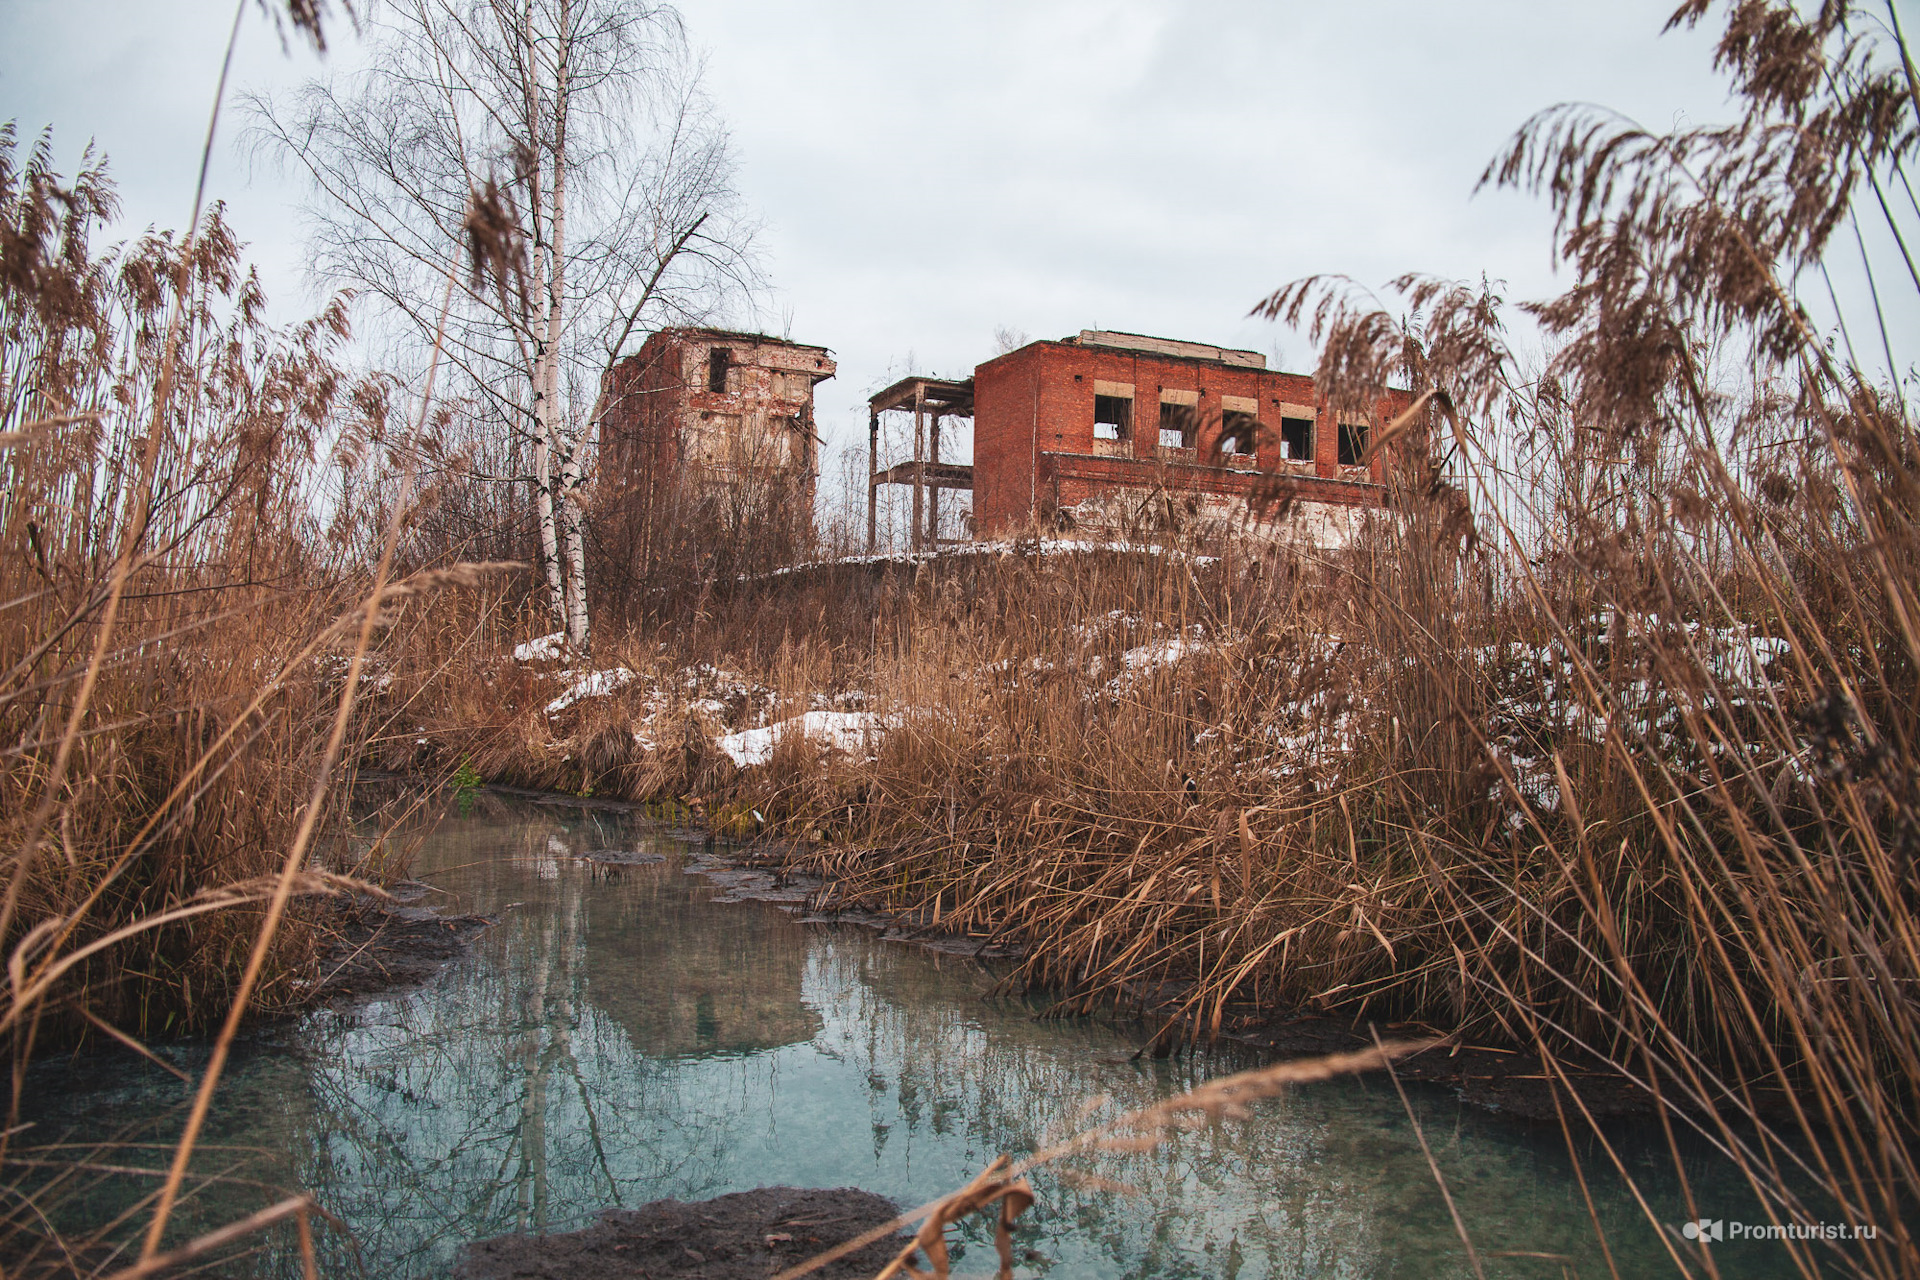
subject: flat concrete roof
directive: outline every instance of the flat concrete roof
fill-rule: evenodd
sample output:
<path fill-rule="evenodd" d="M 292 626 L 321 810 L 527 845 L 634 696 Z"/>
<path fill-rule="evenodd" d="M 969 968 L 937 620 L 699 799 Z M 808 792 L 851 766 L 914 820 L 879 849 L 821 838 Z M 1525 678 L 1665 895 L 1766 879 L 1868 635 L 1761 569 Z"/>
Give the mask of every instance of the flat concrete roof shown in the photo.
<path fill-rule="evenodd" d="M 793 340 L 757 332 L 737 331 L 701 326 L 667 326 L 655 332 L 661 334 L 694 336 L 741 342 L 748 342 L 758 345 L 773 345 L 829 353 L 831 349 L 822 345 L 797 342 Z"/>
<path fill-rule="evenodd" d="M 901 380 L 869 398 L 870 411 L 875 414 L 892 410 L 913 408 L 918 391 L 920 402 L 925 409 L 938 415 L 971 416 L 973 411 L 973 379 L 958 380 L 913 376 Z"/>
<path fill-rule="evenodd" d="M 1235 367 L 1265 370 L 1267 364 L 1265 356 L 1255 351 L 1224 348 L 1212 345 L 1115 331 L 1104 331 L 1087 329 L 1060 341 L 1070 345 L 1111 348 L 1183 359 L 1203 360 Z"/>

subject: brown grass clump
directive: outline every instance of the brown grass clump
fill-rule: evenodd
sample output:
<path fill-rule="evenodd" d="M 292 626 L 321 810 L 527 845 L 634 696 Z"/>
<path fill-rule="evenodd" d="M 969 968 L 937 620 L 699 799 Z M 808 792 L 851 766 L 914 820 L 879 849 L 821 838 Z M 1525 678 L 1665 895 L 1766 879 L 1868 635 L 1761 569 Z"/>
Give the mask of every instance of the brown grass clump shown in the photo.
<path fill-rule="evenodd" d="M 0 127 L 0 440 L 8 482 L 0 507 L 0 714 L 9 762 L 0 780 L 0 936 L 9 978 L 0 1024 L 14 1072 L 0 1161 L 26 1170 L 24 1183 L 8 1178 L 0 1235 L 12 1274 L 113 1263 L 116 1251 L 96 1240 L 61 1240 L 40 1206 L 88 1168 L 7 1155 L 18 1124 L 24 1067 L 37 1048 L 100 1034 L 143 1053 L 142 1039 L 221 1028 L 170 1173 L 140 1208 L 154 1207 L 141 1262 L 126 1274 L 156 1274 L 290 1217 L 309 1262 L 311 1200 L 296 1195 L 231 1228 L 167 1249 L 164 1231 L 240 1018 L 299 1000 L 298 980 L 324 944 L 329 919 L 311 900 L 374 887 L 310 854 L 339 828 L 345 790 L 332 784 L 344 749 L 359 753 L 353 697 L 364 674 L 384 661 L 369 648 L 441 586 L 470 585 L 490 566 L 459 565 L 392 580 L 397 520 L 375 565 L 358 554 L 363 511 L 324 526 L 327 445 L 341 438 L 378 438 L 389 409 L 385 381 L 349 378 L 333 357 L 348 333 L 344 298 L 292 330 L 272 330 L 261 321 L 262 296 L 218 205 L 184 237 L 153 233 L 101 254 L 90 245 L 117 207 L 104 165 L 87 158 L 70 184 L 53 171 L 49 135 L 20 155 L 11 126 Z M 404 483 L 389 510 L 406 510 Z"/>
<path fill-rule="evenodd" d="M 307 504 L 317 442 L 354 390 L 330 358 L 346 331 L 343 303 L 284 335 L 261 326 L 259 292 L 217 207 L 193 237 L 150 236 L 100 256 L 88 242 L 116 207 L 104 167 L 90 162 L 69 186 L 51 172 L 47 137 L 19 157 L 11 130 L 0 133 L 0 218 L 10 240 L 1 301 L 8 481 L 0 529 L 9 553 L 0 562 L 1 710 L 10 759 L 3 778 L 7 888 L 0 928 L 13 968 L 10 1030 L 18 1061 L 49 1014 L 67 1035 L 85 1021 L 114 1023 L 137 1037 L 199 1028 L 220 1017 L 253 931 L 246 911 L 195 911 L 191 905 L 276 867 L 287 820 L 305 794 L 335 656 L 302 654 L 337 606 Z M 66 969 L 52 987 L 41 976 L 134 919 L 153 924 L 184 908 L 192 913 L 170 926 L 146 928 Z M 284 999 L 283 979 L 313 942 L 296 927 L 262 998 Z"/>
<path fill-rule="evenodd" d="M 1489 292 L 1408 276 L 1392 313 L 1328 280 L 1301 281 L 1265 302 L 1265 314 L 1308 324 L 1325 347 L 1319 382 L 1330 400 L 1373 404 L 1390 384 L 1412 390 L 1415 409 L 1393 427 L 1390 511 L 1345 552 L 1320 557 L 1197 545 L 1166 529 L 1146 554 L 982 557 L 887 572 L 845 566 L 714 591 L 657 630 L 667 669 L 696 661 L 736 667 L 778 695 L 769 722 L 845 697 L 886 720 L 872 760 L 784 739 L 769 761 L 734 776 L 692 746 L 658 776 L 759 814 L 777 831 L 813 843 L 838 901 L 887 906 L 936 929 L 1024 947 L 1023 977 L 1059 990 L 1068 1009 L 1155 987 L 1180 991 L 1190 1033 L 1218 1032 L 1241 1003 L 1359 1018 L 1420 1018 L 1538 1048 L 1559 1080 L 1564 1056 L 1607 1061 L 1740 1163 L 1779 1222 L 1873 1221 L 1874 1241 L 1784 1243 L 1799 1264 L 1877 1276 L 1920 1274 L 1908 1222 L 1920 1191 L 1913 1117 L 1920 1092 L 1920 943 L 1913 866 L 1920 849 L 1920 455 L 1886 312 L 1834 310 L 1832 342 L 1797 296 L 1851 220 L 1878 218 L 1898 250 L 1912 224 L 1903 171 L 1920 136 L 1904 38 L 1839 5 L 1729 7 L 1719 51 L 1742 111 L 1734 125 L 1657 135 L 1585 109 L 1560 108 L 1529 123 L 1487 177 L 1548 194 L 1575 287 L 1530 312 L 1555 344 L 1545 369 L 1524 371 L 1506 346 L 1503 301 Z M 1899 296 L 1881 274 L 1872 306 Z"/>

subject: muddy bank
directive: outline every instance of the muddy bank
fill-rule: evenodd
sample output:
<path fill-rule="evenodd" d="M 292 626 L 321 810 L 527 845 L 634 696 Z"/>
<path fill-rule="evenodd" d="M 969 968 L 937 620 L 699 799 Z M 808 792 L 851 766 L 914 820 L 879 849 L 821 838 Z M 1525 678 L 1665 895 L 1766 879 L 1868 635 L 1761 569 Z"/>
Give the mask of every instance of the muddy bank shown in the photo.
<path fill-rule="evenodd" d="M 1018 958 L 1023 949 L 997 935 L 971 936 L 948 933 L 928 920 L 858 908 L 836 910 L 815 908 L 829 882 L 792 868 L 806 851 L 795 845 L 765 842 L 737 850 L 706 848 L 686 869 L 703 874 L 725 889 L 720 900 L 769 900 L 801 915 L 802 923 L 851 924 L 878 930 L 886 940 L 913 943 L 943 952 L 992 959 Z M 1447 1042 L 1395 1064 L 1400 1077 L 1450 1088 L 1468 1105 L 1538 1121 L 1557 1121 L 1554 1092 L 1545 1066 L 1531 1050 L 1460 1043 L 1443 1028 L 1419 1022 L 1379 1025 L 1385 1039 L 1439 1038 Z M 1216 1039 L 1262 1051 L 1278 1059 L 1352 1052 L 1372 1044 L 1368 1024 L 1310 1011 L 1263 1009 L 1245 1002 L 1227 1008 Z M 1140 1020 L 1143 1055 L 1158 1056 L 1205 1045 L 1209 1037 L 1184 1011 L 1192 990 L 1185 983 L 1124 983 L 1113 1007 Z M 1652 1099 L 1641 1087 L 1600 1063 L 1562 1063 L 1562 1068 L 1596 1118 L 1653 1115 Z"/>
<path fill-rule="evenodd" d="M 689 841 L 698 846 L 684 867 L 688 873 L 702 875 L 722 891 L 715 901 L 766 901 L 798 916 L 802 924 L 850 925 L 879 932 L 883 940 L 915 944 L 934 951 L 986 960 L 1016 959 L 1025 952 L 997 935 L 957 934 L 909 913 L 880 912 L 859 907 L 833 908 L 819 905 L 831 881 L 795 868 L 804 851 L 801 846 L 780 842 L 763 841 L 745 847 L 728 847 L 696 835 Z"/>
<path fill-rule="evenodd" d="M 342 907 L 328 925 L 333 939 L 301 997 L 303 1006 L 361 999 L 420 985 L 467 951 L 473 939 L 494 922 L 490 917 L 468 914 L 444 914 L 424 904 L 434 895 L 430 886 L 405 880 L 393 886 L 391 902 L 362 897 Z"/>
<path fill-rule="evenodd" d="M 761 1280 L 893 1219 L 900 1211 L 891 1201 L 858 1189 L 812 1190 L 778 1187 L 732 1194 L 701 1202 L 658 1201 L 632 1210 L 605 1210 L 594 1224 L 577 1232 L 543 1236 L 511 1235 L 466 1245 L 454 1263 L 453 1280 L 666 1280 L 673 1277 L 700 1277 L 704 1280 Z M 871 1276 L 884 1267 L 905 1240 L 890 1236 L 811 1274 L 832 1280 Z"/>
<path fill-rule="evenodd" d="M 1463 1043 L 1441 1028 L 1421 1022 L 1364 1023 L 1318 1013 L 1263 1010 L 1250 1004 L 1227 1006 L 1217 1039 L 1268 1053 L 1277 1059 L 1348 1053 L 1370 1046 L 1374 1029 L 1383 1040 L 1439 1039 L 1443 1043 L 1395 1062 L 1398 1077 L 1446 1087 L 1470 1105 L 1531 1120 L 1557 1122 L 1554 1095 L 1545 1066 L 1534 1053 L 1514 1048 Z M 1128 984 L 1121 999 L 1134 1008 L 1154 1031 L 1141 1053 L 1162 1057 L 1194 1045 L 1196 1032 L 1182 1013 L 1191 989 L 1181 983 Z M 1600 1065 L 1563 1062 L 1561 1067 L 1595 1117 L 1628 1117 L 1654 1114 L 1649 1094 L 1619 1073 Z"/>

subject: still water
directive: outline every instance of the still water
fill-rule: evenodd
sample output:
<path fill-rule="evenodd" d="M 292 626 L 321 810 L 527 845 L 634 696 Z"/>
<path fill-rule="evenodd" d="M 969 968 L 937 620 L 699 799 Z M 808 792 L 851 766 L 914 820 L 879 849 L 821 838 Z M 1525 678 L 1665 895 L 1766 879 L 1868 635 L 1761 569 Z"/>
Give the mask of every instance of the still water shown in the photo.
<path fill-rule="evenodd" d="M 223 1222 L 296 1188 L 308 1188 L 351 1232 L 322 1231 L 327 1275 L 443 1276 L 461 1243 L 507 1232 L 574 1230 L 603 1207 L 705 1197 L 767 1185 L 858 1186 L 914 1206 L 964 1183 L 998 1152 L 1024 1153 L 1092 1096 L 1135 1107 L 1252 1063 L 1215 1055 L 1162 1063 L 1130 1061 L 1135 1038 L 1100 1022 L 1040 1020 L 1026 1003 L 985 998 L 997 975 L 974 961 L 881 940 L 860 928 L 806 924 L 769 903 L 715 902 L 711 883 L 684 870 L 684 844 L 627 814 L 482 799 L 471 813 L 446 815 L 420 843 L 413 870 L 445 907 L 499 916 L 470 952 L 423 987 L 313 1014 L 253 1034 L 231 1064 L 198 1170 L 210 1179 L 185 1210 L 179 1236 Z M 1136 1196 L 1085 1189 L 1042 1170 L 1033 1177 L 1040 1201 L 1020 1222 L 1021 1275 L 1056 1277 L 1451 1277 L 1472 1275 L 1407 1113 L 1385 1077 L 1335 1081 L 1260 1104 L 1253 1119 L 1179 1136 L 1151 1156 L 1112 1157 L 1077 1167 L 1138 1189 Z M 1429 1088 L 1412 1104 L 1490 1277 L 1607 1276 L 1580 1184 L 1558 1131 L 1469 1109 Z M 184 1115 L 185 1087 L 152 1066 L 106 1055 L 38 1064 L 25 1106 L 38 1140 L 122 1141 L 119 1163 L 160 1162 Z M 1582 1161 L 1621 1277 L 1677 1274 L 1664 1246 L 1595 1148 Z M 1663 1222 L 1688 1217 L 1663 1144 L 1626 1132 L 1615 1142 Z M 141 1191 L 111 1177 L 56 1206 L 67 1225 L 109 1220 Z M 1732 1220 L 1750 1203 L 1723 1171 L 1696 1157 L 1688 1171 L 1702 1207 Z M 1724 1274 L 1788 1275 L 1780 1245 L 1717 1245 Z M 236 1276 L 293 1274 L 285 1240 L 268 1240 L 224 1271 Z M 608 847 L 667 855 L 653 865 L 605 866 L 579 856 Z M 990 1275 L 994 1253 L 980 1229 L 957 1270 Z M 190 1070 L 200 1055 L 179 1046 L 169 1053 Z"/>

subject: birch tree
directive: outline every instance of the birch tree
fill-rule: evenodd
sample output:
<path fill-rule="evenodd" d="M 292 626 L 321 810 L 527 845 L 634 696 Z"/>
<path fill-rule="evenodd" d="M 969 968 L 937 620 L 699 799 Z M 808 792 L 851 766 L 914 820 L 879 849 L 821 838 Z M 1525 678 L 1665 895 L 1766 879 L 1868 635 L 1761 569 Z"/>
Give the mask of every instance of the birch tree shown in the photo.
<path fill-rule="evenodd" d="M 583 524 L 597 404 L 605 375 L 634 339 L 663 323 L 706 321 L 754 288 L 753 227 L 742 215 L 727 138 L 705 96 L 676 11 L 644 0 L 397 0 L 370 17 L 366 69 L 342 78 L 312 81 L 286 98 L 251 97 L 252 138 L 262 151 L 295 164 L 310 183 L 312 269 L 330 284 L 353 287 L 377 306 L 399 363 L 431 346 L 437 317 L 429 303 L 465 237 L 469 197 L 480 192 L 485 241 L 508 260 L 467 274 L 443 343 L 473 420 L 509 433 L 525 466 L 486 478 L 529 486 L 549 609 L 576 655 L 591 647 Z"/>

